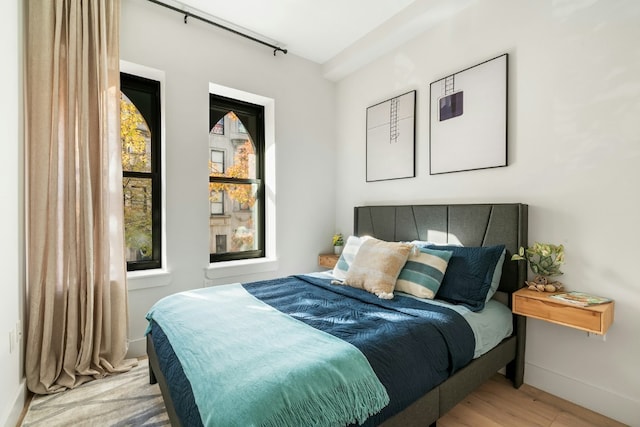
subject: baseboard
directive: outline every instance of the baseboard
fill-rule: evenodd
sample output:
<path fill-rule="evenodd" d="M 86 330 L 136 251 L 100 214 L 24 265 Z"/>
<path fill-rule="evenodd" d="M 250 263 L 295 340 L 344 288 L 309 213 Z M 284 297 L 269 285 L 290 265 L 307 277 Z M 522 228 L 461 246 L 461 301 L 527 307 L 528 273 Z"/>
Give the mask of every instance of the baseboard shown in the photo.
<path fill-rule="evenodd" d="M 26 383 L 26 379 L 23 378 L 22 382 L 20 383 L 14 403 L 10 412 L 9 413 L 7 418 L 4 422 L 4 427 L 16 427 L 18 424 L 25 408 L 29 394 L 27 390 Z"/>
<path fill-rule="evenodd" d="M 613 391 L 604 389 L 581 381 L 533 364 L 526 363 L 524 383 L 564 399 L 630 426 L 637 426 L 638 420 L 637 416 L 640 400 L 635 400 L 630 397 L 617 394 Z"/>
<path fill-rule="evenodd" d="M 146 338 L 142 336 L 142 338 L 130 340 L 129 345 L 128 351 L 126 357 L 129 358 L 137 358 L 146 355 Z"/>

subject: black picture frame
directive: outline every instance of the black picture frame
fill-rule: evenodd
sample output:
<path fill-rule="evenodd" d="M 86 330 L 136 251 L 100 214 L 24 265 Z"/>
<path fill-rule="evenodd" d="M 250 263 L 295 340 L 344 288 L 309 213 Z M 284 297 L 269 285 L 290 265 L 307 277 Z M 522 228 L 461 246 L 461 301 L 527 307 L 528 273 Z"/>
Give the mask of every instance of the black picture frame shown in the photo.
<path fill-rule="evenodd" d="M 429 151 L 430 175 L 508 166 L 507 148 L 508 53 L 496 57 L 437 80 L 430 84 L 430 112 Z"/>
<path fill-rule="evenodd" d="M 371 182 L 415 177 L 415 124 L 416 102 L 416 89 L 366 108 L 366 182 Z"/>

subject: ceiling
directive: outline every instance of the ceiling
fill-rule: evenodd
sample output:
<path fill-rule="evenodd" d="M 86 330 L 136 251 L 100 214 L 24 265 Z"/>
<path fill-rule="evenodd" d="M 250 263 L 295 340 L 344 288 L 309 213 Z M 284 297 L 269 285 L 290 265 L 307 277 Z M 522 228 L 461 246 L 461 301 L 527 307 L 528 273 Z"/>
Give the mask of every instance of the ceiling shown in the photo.
<path fill-rule="evenodd" d="M 325 76 L 334 79 L 339 78 L 415 36 L 476 0 L 183 0 L 160 0 L 166 3 L 233 27 L 248 31 L 259 38 L 288 50 L 288 52 L 323 65 L 325 69 Z"/>

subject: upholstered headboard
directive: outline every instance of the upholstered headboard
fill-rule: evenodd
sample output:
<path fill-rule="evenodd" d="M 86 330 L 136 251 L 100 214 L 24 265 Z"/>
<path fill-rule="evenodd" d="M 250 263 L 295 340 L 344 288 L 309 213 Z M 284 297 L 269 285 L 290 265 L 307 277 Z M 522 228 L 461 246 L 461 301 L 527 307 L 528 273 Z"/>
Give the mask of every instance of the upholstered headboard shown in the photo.
<path fill-rule="evenodd" d="M 527 247 L 528 208 L 526 204 L 515 203 L 511 204 L 480 204 L 373 206 L 354 207 L 354 234 L 358 236 L 367 235 L 388 241 L 405 241 L 420 240 L 443 244 L 461 244 L 465 246 L 490 246 L 503 243 L 507 250 L 499 290 L 511 293 L 522 287 L 526 279 L 527 267 L 525 262 L 510 261 L 511 255 L 517 252 L 520 246 Z"/>

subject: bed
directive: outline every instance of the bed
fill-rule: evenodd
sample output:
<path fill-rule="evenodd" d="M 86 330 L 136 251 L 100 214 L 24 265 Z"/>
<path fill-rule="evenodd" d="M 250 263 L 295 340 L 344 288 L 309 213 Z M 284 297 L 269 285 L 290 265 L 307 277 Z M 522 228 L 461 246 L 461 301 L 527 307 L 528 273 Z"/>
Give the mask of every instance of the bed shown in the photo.
<path fill-rule="evenodd" d="M 497 292 L 484 308 L 467 316 L 464 306 L 453 308 L 444 303 L 424 303 L 421 299 L 399 293 L 391 300 L 383 300 L 360 289 L 337 285 L 325 274 L 313 274 L 245 284 L 229 285 L 213 292 L 229 292 L 229 303 L 220 303 L 230 312 L 221 316 L 240 315 L 241 310 L 232 305 L 244 298 L 259 300 L 261 314 L 267 311 L 280 323 L 283 311 L 296 320 L 282 330 L 288 333 L 273 336 L 295 336 L 299 323 L 306 323 L 306 329 L 322 329 L 324 324 L 332 325 L 319 336 L 311 336 L 316 348 L 325 348 L 324 334 L 328 334 L 327 348 L 345 342 L 359 349 L 380 381 L 381 392 L 387 399 L 384 403 L 376 385 L 368 384 L 362 388 L 350 390 L 347 394 L 356 399 L 351 405 L 378 404 L 375 412 L 369 407 L 350 421 L 352 425 L 417 426 L 431 425 L 472 391 L 505 366 L 507 375 L 517 389 L 522 384 L 524 371 L 525 318 L 509 313 L 507 321 L 511 323 L 507 336 L 489 349 L 478 350 L 478 331 L 484 329 L 483 320 L 474 327 L 468 319 L 503 304 L 510 308 L 511 294 L 522 286 L 526 277 L 526 263 L 509 261 L 520 246 L 527 246 L 527 204 L 509 204 L 485 204 L 366 206 L 354 208 L 354 236 L 369 236 L 388 242 L 427 242 L 435 248 L 452 248 L 444 245 L 461 246 L 465 248 L 491 248 L 504 244 L 504 259 Z M 215 382 L 213 378 L 205 378 L 202 385 L 197 384 L 198 371 L 188 373 L 193 367 L 182 367 L 176 352 L 193 353 L 204 347 L 225 359 L 235 358 L 219 352 L 219 342 L 228 338 L 202 338 L 198 344 L 187 344 L 187 350 L 179 348 L 184 330 L 171 333 L 173 314 L 166 314 L 165 327 L 151 319 L 147 336 L 150 382 L 159 384 L 172 425 L 215 425 L 215 418 L 199 417 L 199 407 L 205 407 L 207 398 L 198 390 Z M 364 317 L 380 322 L 380 318 L 400 320 L 384 324 L 399 328 L 372 334 L 386 344 L 374 343 L 361 331 L 354 332 L 343 324 L 365 323 Z M 228 377 L 237 379 L 237 385 L 222 393 L 209 392 L 213 401 L 221 395 L 230 396 L 239 388 L 259 383 L 244 372 L 232 372 Z M 192 301 L 221 298 L 206 291 L 197 290 L 182 301 L 171 299 L 177 307 L 189 306 L 188 317 L 196 311 Z M 447 366 L 435 360 L 436 367 L 410 366 L 434 355 L 420 355 L 434 350 L 444 344 Z M 259 339 L 276 341 L 268 336 L 274 329 L 270 326 L 252 339 L 253 345 L 263 346 Z M 453 332 L 443 332 L 443 327 L 424 324 L 426 317 L 430 323 L 435 317 L 454 327 Z M 224 364 L 212 361 L 220 370 L 215 377 L 228 375 Z M 284 387 L 277 379 L 263 382 L 270 387 Z M 204 330 L 215 329 L 204 321 L 194 321 Z M 360 365 L 349 365 L 344 371 L 359 373 Z M 239 317 L 234 323 L 251 324 L 252 318 Z M 342 304 L 347 306 L 348 314 L 333 312 Z M 335 366 L 354 360 L 351 354 L 342 358 Z M 273 365 L 275 361 L 259 359 L 255 365 Z M 233 413 L 240 411 L 239 404 L 225 405 Z M 301 302 L 315 299 L 322 302 L 303 307 Z M 231 401 L 244 400 L 245 392 L 239 392 Z M 349 385 L 359 383 L 360 377 L 347 380 Z M 358 394 L 364 390 L 373 390 L 361 399 Z M 288 416 L 296 416 L 300 411 L 297 406 Z M 243 333 L 231 330 L 227 335 L 239 336 Z M 301 387 L 291 394 L 303 394 L 305 387 Z M 418 376 L 427 378 L 424 383 L 413 380 Z M 296 353 L 305 353 L 303 341 Z M 262 354 L 266 357 L 277 352 L 270 350 Z M 208 315 L 211 325 L 219 321 Z M 385 351 L 394 363 L 385 360 Z M 246 372 L 260 371 L 252 366 Z M 368 316 L 369 307 L 377 307 Z M 467 326 L 457 323 L 461 317 Z M 172 333 L 180 338 L 168 339 Z M 249 329 L 261 328 L 257 323 Z M 195 331 L 196 342 L 201 333 Z M 285 424 L 282 420 L 270 424 Z M 471 347 L 465 343 L 475 340 Z M 405 361 L 405 353 L 412 356 Z M 318 384 L 321 391 L 326 384 Z M 192 326 L 187 326 L 187 336 Z M 300 425 L 308 422 L 297 420 Z M 290 357 L 278 357 L 277 361 Z"/>

